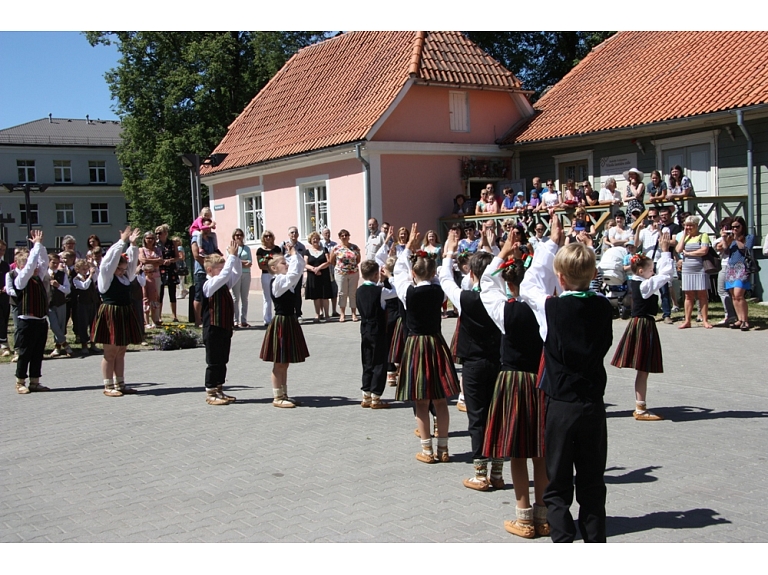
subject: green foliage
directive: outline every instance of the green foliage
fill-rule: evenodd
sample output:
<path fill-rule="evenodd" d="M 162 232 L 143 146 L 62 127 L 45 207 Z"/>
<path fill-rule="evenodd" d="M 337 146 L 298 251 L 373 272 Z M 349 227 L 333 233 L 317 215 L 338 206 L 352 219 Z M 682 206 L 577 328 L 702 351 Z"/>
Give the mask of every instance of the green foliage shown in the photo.
<path fill-rule="evenodd" d="M 539 98 L 546 88 L 554 85 L 588 54 L 591 49 L 615 33 L 612 32 L 484 32 L 465 32 L 468 37 L 516 75 L 523 83 L 524 88 L 535 91 L 533 101 Z"/>
<path fill-rule="evenodd" d="M 189 171 L 178 158 L 181 153 L 197 153 L 204 157 L 210 153 L 223 137 L 231 123 L 257 93 L 297 50 L 327 36 L 322 32 L 85 32 L 91 46 L 116 44 L 121 55 L 118 66 L 105 74 L 114 102 L 115 110 L 123 123 L 123 141 L 116 152 L 123 170 L 123 190 L 132 207 L 131 224 L 147 229 L 166 222 L 175 233 L 183 233 L 190 225 L 191 211 Z M 204 203 L 208 190 L 203 186 Z"/>

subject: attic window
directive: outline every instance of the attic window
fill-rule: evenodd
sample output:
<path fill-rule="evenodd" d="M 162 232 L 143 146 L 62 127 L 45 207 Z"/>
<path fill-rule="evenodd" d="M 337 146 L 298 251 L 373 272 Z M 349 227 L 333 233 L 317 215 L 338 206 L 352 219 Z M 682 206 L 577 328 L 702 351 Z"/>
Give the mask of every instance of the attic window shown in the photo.
<path fill-rule="evenodd" d="M 467 92 L 459 91 L 449 91 L 450 120 L 450 127 L 451 131 L 460 132 L 470 132 L 469 121 L 469 115 L 468 96 Z"/>

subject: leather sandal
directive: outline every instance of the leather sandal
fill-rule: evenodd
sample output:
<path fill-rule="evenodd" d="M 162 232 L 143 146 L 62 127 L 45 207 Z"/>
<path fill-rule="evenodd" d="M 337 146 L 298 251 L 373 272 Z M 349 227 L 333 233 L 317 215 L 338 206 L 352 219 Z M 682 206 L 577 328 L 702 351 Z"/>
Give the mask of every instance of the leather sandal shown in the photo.
<path fill-rule="evenodd" d="M 219 398 L 220 397 L 231 403 L 233 403 L 237 400 L 234 396 L 230 396 L 223 393 L 223 385 L 220 385 L 216 388 L 218 392 L 217 394 Z"/>
<path fill-rule="evenodd" d="M 748 322 L 742 322 L 740 328 L 741 331 L 749 331 L 750 329 Z"/>
<path fill-rule="evenodd" d="M 488 491 L 491 487 L 487 479 L 475 477 L 471 477 L 463 480 L 463 485 L 468 488 L 478 491 Z"/>
<path fill-rule="evenodd" d="M 436 463 L 437 461 L 431 453 L 425 453 L 422 451 L 416 454 L 416 459 L 421 462 L 425 463 L 430 464 Z"/>
<path fill-rule="evenodd" d="M 506 489 L 506 484 L 503 478 L 499 477 L 499 478 L 490 477 L 489 482 L 492 488 L 498 490 L 502 490 Z"/>
<path fill-rule="evenodd" d="M 642 412 L 634 411 L 633 414 L 634 419 L 641 421 L 655 421 L 664 420 L 663 416 L 661 416 L 650 411 L 647 410 Z"/>

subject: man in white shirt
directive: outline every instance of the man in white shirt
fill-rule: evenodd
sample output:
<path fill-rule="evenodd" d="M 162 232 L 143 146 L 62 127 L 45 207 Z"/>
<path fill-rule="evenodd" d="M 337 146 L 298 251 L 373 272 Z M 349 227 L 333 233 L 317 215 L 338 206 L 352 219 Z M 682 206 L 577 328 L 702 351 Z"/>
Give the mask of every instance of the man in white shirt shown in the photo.
<path fill-rule="evenodd" d="M 382 229 L 380 232 L 378 222 L 376 218 L 371 218 L 368 222 L 369 235 L 366 241 L 366 245 L 365 256 L 366 260 L 375 260 L 376 253 L 385 240 L 386 234 Z"/>
<path fill-rule="evenodd" d="M 641 222 L 637 227 L 635 233 L 635 244 L 640 252 L 657 262 L 661 255 L 661 250 L 656 246 L 659 240 L 660 232 L 659 226 L 660 220 L 657 208 L 652 207 L 648 209 L 648 216 L 647 218 L 650 223 L 649 227 L 645 227 L 645 222 Z"/>

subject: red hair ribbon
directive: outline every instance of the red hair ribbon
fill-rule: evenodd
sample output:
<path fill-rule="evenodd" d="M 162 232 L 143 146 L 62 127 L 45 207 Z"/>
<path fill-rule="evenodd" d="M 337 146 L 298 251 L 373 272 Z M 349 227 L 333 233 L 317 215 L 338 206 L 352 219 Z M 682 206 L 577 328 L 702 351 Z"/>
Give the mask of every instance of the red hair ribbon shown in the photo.
<path fill-rule="evenodd" d="M 642 256 L 638 254 L 634 254 L 630 259 L 630 262 L 633 264 L 638 264 L 636 263 L 640 262 Z"/>
<path fill-rule="evenodd" d="M 499 265 L 499 267 L 490 275 L 496 275 L 500 273 L 505 269 L 516 264 L 517 262 L 514 257 L 511 257 Z"/>

